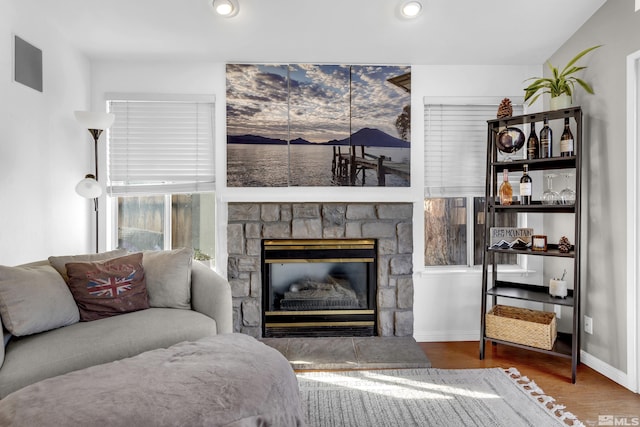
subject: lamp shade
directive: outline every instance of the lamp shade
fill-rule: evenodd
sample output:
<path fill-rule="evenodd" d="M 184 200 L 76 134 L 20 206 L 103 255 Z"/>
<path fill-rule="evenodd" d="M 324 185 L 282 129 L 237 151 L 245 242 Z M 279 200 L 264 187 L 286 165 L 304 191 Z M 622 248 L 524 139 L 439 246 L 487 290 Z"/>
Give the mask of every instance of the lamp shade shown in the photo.
<path fill-rule="evenodd" d="M 82 197 L 90 199 L 99 197 L 102 193 L 102 188 L 100 184 L 96 180 L 94 175 L 89 174 L 77 184 L 75 188 L 76 192 Z"/>
<path fill-rule="evenodd" d="M 115 119 L 115 115 L 111 113 L 99 112 L 79 111 L 75 111 L 74 113 L 76 120 L 80 123 L 87 129 L 95 129 L 104 130 L 110 127 L 113 123 Z"/>

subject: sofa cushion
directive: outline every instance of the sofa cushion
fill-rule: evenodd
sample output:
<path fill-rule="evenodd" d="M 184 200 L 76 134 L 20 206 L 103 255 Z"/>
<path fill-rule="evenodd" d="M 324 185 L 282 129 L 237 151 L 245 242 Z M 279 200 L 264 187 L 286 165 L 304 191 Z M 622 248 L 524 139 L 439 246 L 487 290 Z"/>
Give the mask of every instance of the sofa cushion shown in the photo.
<path fill-rule="evenodd" d="M 149 308 L 148 298 L 145 281 L 145 274 L 142 264 L 142 253 L 137 253 L 102 261 L 84 262 L 71 262 L 66 264 L 69 288 L 80 311 L 80 320 L 89 321 Z"/>
<path fill-rule="evenodd" d="M 64 256 L 52 256 L 48 258 L 49 262 L 60 274 L 66 282 L 68 278 L 65 265 L 71 262 L 76 262 L 99 261 L 118 257 L 126 255 L 127 251 L 124 249 L 117 249 L 111 251 L 100 253 L 76 255 Z"/>
<path fill-rule="evenodd" d="M 0 266 L 0 315 L 4 326 L 13 336 L 23 336 L 41 332 L 73 324 L 79 321 L 79 313 L 72 296 L 62 278 L 54 268 L 48 265 L 14 267 Z"/>
<path fill-rule="evenodd" d="M 179 310 L 167 308 L 152 308 L 89 322 L 79 322 L 70 326 L 22 338 L 12 338 L 6 348 L 5 361 L 0 373 L 0 399 L 13 391 L 40 380 L 95 365 L 109 362 L 132 356 L 152 349 L 165 348 L 182 341 L 191 341 L 217 334 L 216 321 L 203 314 L 189 310 Z"/>
<path fill-rule="evenodd" d="M 191 309 L 191 271 L 193 250 L 189 248 L 180 248 L 180 249 L 157 251 L 143 251 L 143 258 L 142 262 L 145 270 L 147 289 L 149 296 L 149 303 L 151 307 L 163 307 L 168 308 Z"/>

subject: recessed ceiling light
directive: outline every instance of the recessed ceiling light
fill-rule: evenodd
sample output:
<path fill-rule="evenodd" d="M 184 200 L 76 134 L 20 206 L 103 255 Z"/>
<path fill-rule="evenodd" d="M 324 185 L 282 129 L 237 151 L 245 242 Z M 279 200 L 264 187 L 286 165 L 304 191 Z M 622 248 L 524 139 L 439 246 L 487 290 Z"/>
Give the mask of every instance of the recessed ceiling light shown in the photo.
<path fill-rule="evenodd" d="M 401 13 L 403 17 L 408 18 L 412 18 L 417 17 L 420 13 L 422 9 L 422 4 L 418 1 L 405 1 L 401 6 Z"/>
<path fill-rule="evenodd" d="M 232 17 L 238 14 L 239 9 L 239 5 L 237 0 L 212 0 L 212 6 L 216 13 L 222 16 L 227 17 Z"/>

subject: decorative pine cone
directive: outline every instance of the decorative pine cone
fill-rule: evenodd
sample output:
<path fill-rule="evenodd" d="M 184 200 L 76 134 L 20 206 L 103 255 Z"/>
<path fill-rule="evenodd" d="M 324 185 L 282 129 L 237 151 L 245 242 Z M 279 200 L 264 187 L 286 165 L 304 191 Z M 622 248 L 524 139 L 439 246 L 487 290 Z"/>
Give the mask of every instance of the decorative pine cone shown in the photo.
<path fill-rule="evenodd" d="M 566 236 L 562 236 L 559 241 L 558 246 L 559 251 L 562 253 L 567 253 L 571 250 L 571 245 L 569 240 Z"/>
<path fill-rule="evenodd" d="M 512 116 L 513 113 L 512 104 L 509 98 L 504 98 L 501 102 L 498 108 L 497 115 L 498 119 Z"/>

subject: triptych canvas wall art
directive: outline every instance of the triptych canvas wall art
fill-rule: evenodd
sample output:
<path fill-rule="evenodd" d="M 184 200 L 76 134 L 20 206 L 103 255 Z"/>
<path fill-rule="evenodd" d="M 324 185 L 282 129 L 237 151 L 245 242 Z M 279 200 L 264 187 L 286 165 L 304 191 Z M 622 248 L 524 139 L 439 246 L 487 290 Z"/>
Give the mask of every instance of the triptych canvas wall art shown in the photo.
<path fill-rule="evenodd" d="M 384 186 L 405 187 L 410 185 L 410 102 L 411 70 L 410 66 L 324 65 L 300 64 L 271 65 L 248 64 L 227 64 L 227 186 L 232 187 L 339 186 Z"/>

